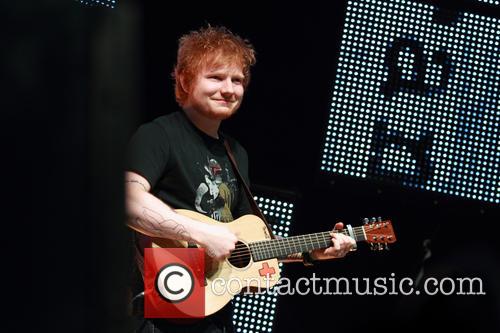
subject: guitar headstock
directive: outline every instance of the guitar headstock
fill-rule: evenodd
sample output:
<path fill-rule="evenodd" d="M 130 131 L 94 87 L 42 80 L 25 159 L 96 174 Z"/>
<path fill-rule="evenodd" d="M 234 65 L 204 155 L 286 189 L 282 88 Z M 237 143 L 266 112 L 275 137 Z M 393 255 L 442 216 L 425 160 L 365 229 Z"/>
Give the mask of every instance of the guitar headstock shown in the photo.
<path fill-rule="evenodd" d="M 369 243 L 372 250 L 388 250 L 388 244 L 396 242 L 396 238 L 392 224 L 391 220 L 383 220 L 379 217 L 377 218 L 370 218 L 372 219 L 365 218 L 363 222 L 364 222 L 363 229 L 366 235 L 366 241 Z"/>

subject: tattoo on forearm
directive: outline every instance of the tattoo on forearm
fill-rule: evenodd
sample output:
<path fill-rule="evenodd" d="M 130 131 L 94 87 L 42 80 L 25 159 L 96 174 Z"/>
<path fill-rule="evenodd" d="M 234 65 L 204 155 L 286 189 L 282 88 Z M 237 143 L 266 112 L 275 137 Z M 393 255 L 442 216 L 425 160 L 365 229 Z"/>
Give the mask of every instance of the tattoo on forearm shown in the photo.
<path fill-rule="evenodd" d="M 142 217 L 137 217 L 133 222 L 142 229 L 145 229 L 159 237 L 165 237 L 165 230 L 169 229 L 174 231 L 175 236 L 172 238 L 189 242 L 193 240 L 191 236 L 184 226 L 178 223 L 171 219 L 166 219 L 162 217 L 159 213 L 152 210 L 146 207 L 143 207 Z M 211 257 L 215 257 L 216 255 L 213 249 L 209 248 L 205 248 L 206 254 Z M 301 254 L 299 252 L 299 259 L 297 260 L 301 260 Z"/>
<path fill-rule="evenodd" d="M 145 184 L 137 180 L 133 179 L 129 180 L 125 180 L 125 183 L 136 183 L 140 185 L 144 188 L 145 191 L 147 191 L 146 186 Z"/>
<path fill-rule="evenodd" d="M 167 219 L 163 218 L 160 214 L 144 206 L 142 216 L 135 219 L 135 223 L 142 228 L 148 230 L 152 232 L 156 235 L 160 237 L 165 237 L 165 230 L 169 229 L 173 230 L 176 239 L 188 241 L 191 239 L 190 235 L 185 228 L 185 227 L 171 219 Z"/>

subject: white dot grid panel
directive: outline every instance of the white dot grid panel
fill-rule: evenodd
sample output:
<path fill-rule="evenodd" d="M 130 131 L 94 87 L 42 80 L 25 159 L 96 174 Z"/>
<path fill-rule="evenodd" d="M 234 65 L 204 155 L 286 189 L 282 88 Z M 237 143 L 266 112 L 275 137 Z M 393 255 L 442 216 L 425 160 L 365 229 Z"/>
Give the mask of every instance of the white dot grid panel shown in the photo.
<path fill-rule="evenodd" d="M 263 293 L 261 294 L 236 295 L 233 302 L 234 304 L 233 322 L 237 332 L 245 333 L 260 332 L 272 332 L 276 311 L 277 295 Z M 284 237 L 288 237 L 294 207 L 293 203 L 275 199 L 260 197 L 254 197 L 259 207 L 271 226 L 274 234 Z M 280 265 L 281 272 L 283 272 L 282 263 Z"/>
<path fill-rule="evenodd" d="M 477 0 L 477 1 L 486 3 L 496 5 L 500 5 L 500 0 Z"/>
<path fill-rule="evenodd" d="M 115 8 L 116 4 L 116 0 L 76 0 L 86 5 L 90 5 L 91 6 L 95 5 L 108 7 L 111 8 Z"/>
<path fill-rule="evenodd" d="M 484 201 L 500 203 L 499 162 L 500 158 L 499 129 L 500 110 L 499 101 L 500 66 L 499 68 L 500 20 L 463 12 L 454 13 L 431 5 L 407 0 L 391 1 L 360 0 L 348 2 L 347 10 L 330 113 L 323 150 L 321 171 L 383 181 L 394 181 L 406 186 Z"/>

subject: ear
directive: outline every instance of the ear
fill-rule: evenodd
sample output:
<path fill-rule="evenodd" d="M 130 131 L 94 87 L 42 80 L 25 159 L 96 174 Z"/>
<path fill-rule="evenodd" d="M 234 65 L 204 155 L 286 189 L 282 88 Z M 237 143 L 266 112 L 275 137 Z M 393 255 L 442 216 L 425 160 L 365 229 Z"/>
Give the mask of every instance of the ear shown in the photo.
<path fill-rule="evenodd" d="M 178 74 L 179 82 L 181 89 L 187 94 L 189 94 L 188 86 L 186 80 L 186 79 L 183 73 L 179 73 L 181 74 Z"/>

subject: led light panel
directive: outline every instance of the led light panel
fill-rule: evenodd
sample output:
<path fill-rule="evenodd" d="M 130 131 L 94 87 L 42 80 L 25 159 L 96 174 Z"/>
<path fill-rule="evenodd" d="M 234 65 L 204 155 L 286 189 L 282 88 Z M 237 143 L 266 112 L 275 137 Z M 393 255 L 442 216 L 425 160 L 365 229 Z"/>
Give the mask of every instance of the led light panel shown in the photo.
<path fill-rule="evenodd" d="M 326 131 L 321 166 L 322 172 L 348 175 L 372 180 L 396 182 L 405 186 L 495 203 L 499 203 L 500 196 L 499 165 L 500 156 L 499 133 L 500 108 L 499 104 L 500 66 L 500 19 L 463 12 L 455 12 L 408 0 L 391 1 L 359 0 L 348 2 L 330 114 Z"/>
<path fill-rule="evenodd" d="M 116 0 L 77 0 L 80 2 L 86 5 L 94 6 L 95 5 L 107 7 L 111 8 L 115 8 L 116 4 Z"/>
<path fill-rule="evenodd" d="M 500 5 L 500 0 L 479 0 L 477 1 L 483 2 L 494 5 Z"/>
<path fill-rule="evenodd" d="M 263 294 L 251 294 L 235 296 L 233 301 L 234 305 L 233 321 L 236 331 L 241 333 L 264 332 L 272 332 L 274 322 L 276 315 L 275 313 L 277 300 L 277 295 Z M 259 197 L 254 198 L 273 230 L 274 234 L 284 237 L 288 237 L 289 228 L 292 221 L 293 204 L 285 201 L 274 199 Z M 282 274 L 283 272 L 282 263 L 279 264 Z"/>

